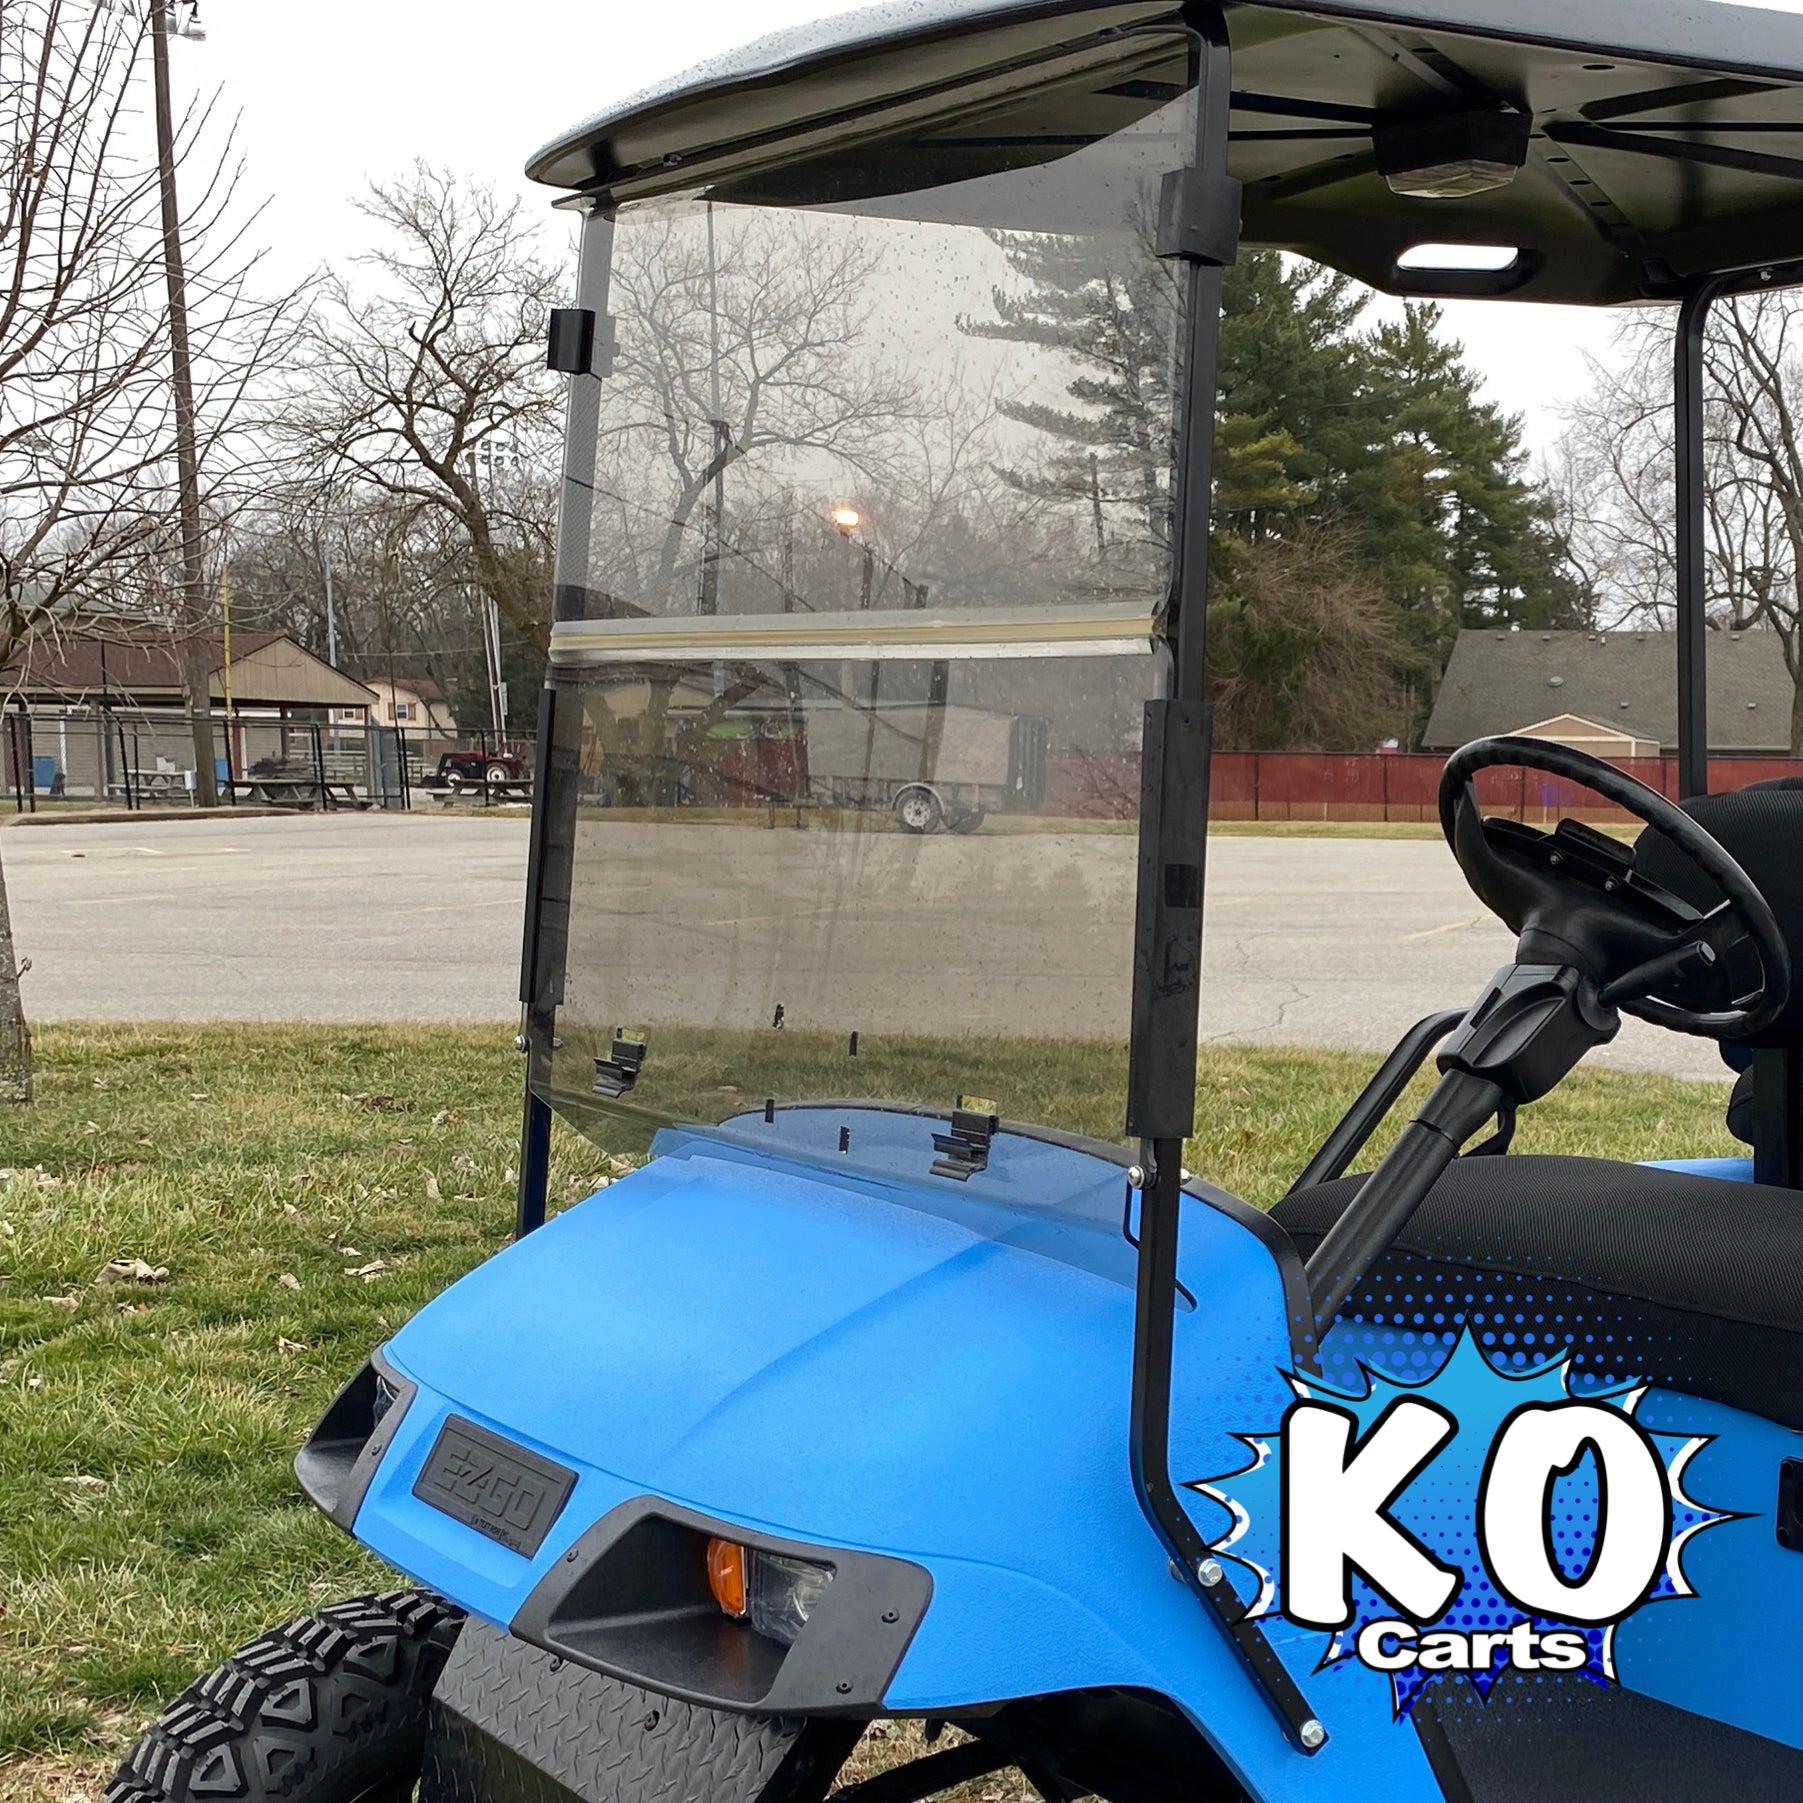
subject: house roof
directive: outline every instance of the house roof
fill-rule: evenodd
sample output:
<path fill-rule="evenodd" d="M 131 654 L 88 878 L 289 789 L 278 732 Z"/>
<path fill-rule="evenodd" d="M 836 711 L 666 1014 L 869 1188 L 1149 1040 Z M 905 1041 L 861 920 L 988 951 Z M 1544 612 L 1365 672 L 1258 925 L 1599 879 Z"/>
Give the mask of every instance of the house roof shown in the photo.
<path fill-rule="evenodd" d="M 1803 86 L 1803 20 L 1790 13 L 1689 0 L 1232 0 L 1223 8 L 1234 60 L 1231 171 L 1245 183 L 1245 239 L 1302 253 L 1395 292 L 1463 293 L 1600 303 L 1676 295 L 1702 274 L 1753 272 L 1803 259 L 1803 165 L 1789 136 Z M 620 201 L 667 190 L 754 199 L 782 192 L 781 166 L 796 199 L 890 192 L 910 182 L 893 150 L 864 150 L 876 136 L 906 140 L 916 185 L 1056 158 L 1138 122 L 1182 90 L 1184 57 L 1177 39 L 1146 27 L 1179 27 L 1171 0 L 895 0 L 760 39 L 607 108 L 546 146 L 528 164 L 535 180 Z M 1528 118 L 1528 163 L 1508 186 L 1466 197 L 1426 200 L 1394 194 L 1378 170 L 1373 127 L 1455 110 Z M 1502 273 L 1403 270 L 1398 256 L 1420 242 L 1518 245 L 1518 261 Z M 810 164 L 825 173 L 795 185 L 793 170 Z"/>
<path fill-rule="evenodd" d="M 51 632 L 34 639 L 15 663 L 0 674 L 0 688 L 35 701 L 66 704 L 107 700 L 120 705 L 163 706 L 181 698 L 183 683 L 179 644 L 167 633 L 124 627 L 111 631 Z M 369 690 L 280 631 L 234 633 L 231 644 L 231 694 L 235 706 L 366 707 L 375 699 Z M 226 650 L 222 636 L 204 641 L 212 698 L 224 699 Z"/>
<path fill-rule="evenodd" d="M 375 676 L 368 679 L 371 686 L 389 687 L 395 691 L 408 693 L 425 703 L 439 703 L 447 699 L 443 690 L 431 677 L 415 676 Z"/>
<path fill-rule="evenodd" d="M 1450 657 L 1422 743 L 1429 750 L 1450 750 L 1477 738 L 1516 731 L 1564 712 L 1614 731 L 1676 749 L 1677 638 L 1660 632 L 1514 632 L 1468 631 L 1461 633 Z M 1733 634 L 1711 632 L 1707 643 L 1710 747 L 1712 751 L 1787 755 L 1794 690 L 1777 635 L 1766 630 Z"/>

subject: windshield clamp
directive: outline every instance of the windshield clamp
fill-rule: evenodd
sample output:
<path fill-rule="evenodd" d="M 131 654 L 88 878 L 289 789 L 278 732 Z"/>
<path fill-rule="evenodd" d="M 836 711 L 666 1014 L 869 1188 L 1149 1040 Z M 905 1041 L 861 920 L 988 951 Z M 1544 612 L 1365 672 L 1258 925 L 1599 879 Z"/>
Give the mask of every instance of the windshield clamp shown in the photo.
<path fill-rule="evenodd" d="M 949 1132 L 933 1134 L 934 1147 L 942 1156 L 931 1165 L 931 1173 L 963 1182 L 975 1173 L 986 1170 L 992 1138 L 999 1127 L 995 1102 L 982 1098 L 960 1096 L 953 1112 Z"/>
<path fill-rule="evenodd" d="M 1242 183 L 1224 175 L 1212 175 L 1190 166 L 1165 172 L 1161 182 L 1159 211 L 1154 247 L 1160 259 L 1179 259 L 1214 267 L 1226 267 L 1235 263 L 1240 239 Z"/>
<path fill-rule="evenodd" d="M 550 311 L 547 350 L 547 368 L 553 371 L 571 375 L 591 375 L 603 379 L 611 375 L 617 350 L 617 340 L 614 317 L 586 308 L 555 308 Z"/>
<path fill-rule="evenodd" d="M 616 1099 L 632 1091 L 648 1052 L 648 1043 L 644 1036 L 616 1028 L 609 1058 L 596 1058 L 593 1092 Z"/>

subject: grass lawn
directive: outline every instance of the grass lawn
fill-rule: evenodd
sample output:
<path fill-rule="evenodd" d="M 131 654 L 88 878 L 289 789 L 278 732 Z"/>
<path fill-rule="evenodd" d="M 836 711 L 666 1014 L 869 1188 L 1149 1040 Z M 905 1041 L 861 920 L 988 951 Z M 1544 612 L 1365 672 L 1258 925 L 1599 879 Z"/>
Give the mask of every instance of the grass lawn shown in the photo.
<path fill-rule="evenodd" d="M 503 1242 L 511 1213 L 520 1070 L 507 1030 L 61 1027 L 39 1033 L 40 1101 L 0 1119 L 0 1803 L 95 1795 L 139 1724 L 194 1675 L 272 1621 L 384 1579 L 384 1570 L 299 1499 L 288 1465 L 295 1447 L 340 1382 L 423 1302 Z M 1189 1150 L 1190 1167 L 1264 1204 L 1275 1199 L 1369 1072 L 1367 1056 L 1219 1048 L 1204 1054 L 1200 1134 Z M 1522 1150 L 1581 1150 L 1626 1159 L 1728 1151 L 1721 1088 L 1614 1074 L 1583 1074 L 1522 1121 Z M 603 1149 L 559 1129 L 552 1195 L 578 1199 L 628 1142 Z M 98 1281 L 113 1260 L 141 1260 L 159 1280 Z M 1022 1083 L 1054 1106 L 1079 1083 Z"/>

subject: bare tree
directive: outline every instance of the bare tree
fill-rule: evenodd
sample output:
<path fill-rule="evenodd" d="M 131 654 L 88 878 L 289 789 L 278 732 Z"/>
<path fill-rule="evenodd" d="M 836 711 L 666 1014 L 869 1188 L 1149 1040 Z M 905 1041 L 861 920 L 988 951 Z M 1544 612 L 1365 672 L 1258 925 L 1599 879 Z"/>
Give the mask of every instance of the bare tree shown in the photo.
<path fill-rule="evenodd" d="M 1222 600 L 1210 608 L 1212 690 L 1218 743 L 1235 748 L 1367 751 L 1395 728 L 1405 709 L 1396 671 L 1405 665 L 1406 646 L 1372 573 L 1360 567 L 1346 531 L 1312 523 L 1282 538 L 1267 538 L 1233 547 L 1230 581 L 1222 583 Z"/>
<path fill-rule="evenodd" d="M 10 689 L 34 640 L 57 631 L 79 611 L 106 610 L 120 584 L 174 552 L 174 413 L 168 378 L 168 318 L 158 165 L 137 139 L 150 27 L 134 17 L 70 0 L 0 0 L 0 682 Z M 196 164 L 201 178 L 180 225 L 193 255 L 188 275 L 197 297 L 195 343 L 197 443 L 203 455 L 222 446 L 243 397 L 279 340 L 285 304 L 253 301 L 234 201 L 237 170 L 228 140 L 216 156 L 199 154 L 212 137 L 206 108 L 192 110 L 174 130 L 177 161 Z M 0 879 L 0 1098 L 23 1102 L 31 1096 L 30 1044 L 4 890 Z"/>
<path fill-rule="evenodd" d="M 1705 353 L 1706 605 L 1712 629 L 1770 631 L 1778 645 L 1794 690 L 1789 735 L 1791 756 L 1803 755 L 1803 476 L 1803 296 L 1794 290 L 1740 297 L 1713 309 Z M 1573 409 L 1550 472 L 1576 562 L 1619 623 L 1668 624 L 1675 608 L 1676 535 L 1670 327 L 1663 318 L 1640 316 L 1623 326 L 1616 367 L 1596 366 L 1591 394 Z"/>
<path fill-rule="evenodd" d="M 536 228 L 517 203 L 504 203 L 492 191 L 421 163 L 396 184 L 373 184 L 361 210 L 382 234 L 379 246 L 355 262 L 361 281 L 331 276 L 305 335 L 307 355 L 280 424 L 314 476 L 344 490 L 371 489 L 401 506 L 440 516 L 467 543 L 474 585 L 512 625 L 542 650 L 548 645 L 548 594 L 523 572 L 548 562 L 553 524 L 546 483 L 507 473 L 553 467 L 561 391 L 544 369 L 545 319 L 565 277 L 539 254 Z M 509 554 L 523 544 L 539 548 L 534 559 Z"/>
<path fill-rule="evenodd" d="M 829 222 L 772 216 L 754 209 L 704 207 L 666 210 L 622 229 L 616 244 L 610 297 L 618 315 L 619 348 L 597 472 L 598 520 L 618 565 L 602 574 L 655 612 L 675 606 L 685 593 L 703 613 L 717 608 L 726 477 L 734 469 L 732 541 L 743 550 L 763 526 L 787 526 L 786 477 L 809 457 L 830 462 L 873 485 L 893 474 L 896 432 L 921 413 L 916 384 L 868 342 L 881 254 L 864 236 L 833 231 Z M 709 502 L 701 534 L 693 530 L 704 499 Z"/>

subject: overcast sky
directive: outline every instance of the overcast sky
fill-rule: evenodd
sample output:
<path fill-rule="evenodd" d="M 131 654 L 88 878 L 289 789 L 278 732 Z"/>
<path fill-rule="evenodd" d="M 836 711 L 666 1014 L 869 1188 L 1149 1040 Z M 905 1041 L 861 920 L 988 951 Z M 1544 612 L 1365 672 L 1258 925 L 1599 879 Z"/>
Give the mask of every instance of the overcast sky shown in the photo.
<path fill-rule="evenodd" d="M 178 88 L 192 93 L 219 87 L 224 111 L 238 113 L 251 193 L 271 197 L 264 230 L 282 276 L 295 280 L 323 262 L 351 257 L 368 239 L 350 201 L 368 179 L 392 175 L 418 155 L 549 204 L 549 193 L 526 184 L 521 166 L 538 145 L 601 106 L 735 43 L 845 7 L 826 0 L 692 0 L 660 5 L 633 0 L 581 5 L 569 0 L 312 0 L 304 6 L 271 6 L 267 0 L 201 0 L 208 41 L 174 45 Z M 1451 308 L 1455 326 L 1497 400 L 1528 416 L 1531 440 L 1541 444 L 1557 430 L 1557 407 L 1585 387 L 1584 351 L 1607 354 L 1611 329 L 1607 317 L 1587 310 L 1468 304 Z M 1803 0 L 1770 0 L 1776 10 L 1803 11 Z"/>

